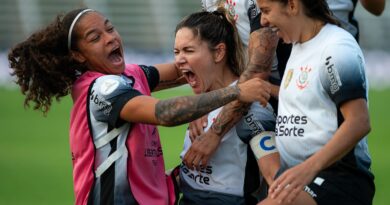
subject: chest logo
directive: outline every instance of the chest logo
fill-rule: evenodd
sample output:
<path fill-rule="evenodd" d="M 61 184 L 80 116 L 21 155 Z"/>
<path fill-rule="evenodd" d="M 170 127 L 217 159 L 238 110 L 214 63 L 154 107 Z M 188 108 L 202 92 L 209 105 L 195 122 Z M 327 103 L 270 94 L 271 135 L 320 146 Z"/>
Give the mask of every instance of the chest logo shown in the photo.
<path fill-rule="evenodd" d="M 308 80 L 309 74 L 310 73 L 312 69 L 307 66 L 305 67 L 301 67 L 300 69 L 301 73 L 299 75 L 298 79 L 296 81 L 297 87 L 302 90 L 307 87 L 307 86 L 309 82 Z"/>
<path fill-rule="evenodd" d="M 288 86 L 293 76 L 293 69 L 289 69 L 286 75 L 286 78 L 284 82 L 284 88 L 286 89 Z"/>

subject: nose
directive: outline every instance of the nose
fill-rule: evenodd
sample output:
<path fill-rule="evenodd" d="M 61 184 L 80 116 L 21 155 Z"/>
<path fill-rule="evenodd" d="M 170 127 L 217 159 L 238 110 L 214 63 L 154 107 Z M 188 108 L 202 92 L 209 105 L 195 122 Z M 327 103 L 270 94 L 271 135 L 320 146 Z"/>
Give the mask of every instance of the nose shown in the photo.
<path fill-rule="evenodd" d="M 117 39 L 118 36 L 114 33 L 116 32 L 110 33 L 107 32 L 105 33 L 106 43 L 109 44 L 113 42 Z"/>
<path fill-rule="evenodd" d="M 185 57 L 184 56 L 181 52 L 177 52 L 176 54 L 175 52 L 175 63 L 179 68 L 186 63 Z"/>
<path fill-rule="evenodd" d="M 269 23 L 266 16 L 267 15 L 261 14 L 260 24 L 263 26 L 265 26 L 265 27 L 269 25 Z"/>

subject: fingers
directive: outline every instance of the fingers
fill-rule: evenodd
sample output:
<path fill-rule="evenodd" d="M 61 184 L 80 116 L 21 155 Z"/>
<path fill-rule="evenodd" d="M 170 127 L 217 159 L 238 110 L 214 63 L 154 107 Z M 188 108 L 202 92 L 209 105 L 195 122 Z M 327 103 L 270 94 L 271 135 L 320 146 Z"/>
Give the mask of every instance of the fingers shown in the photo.
<path fill-rule="evenodd" d="M 190 169 L 193 170 L 193 168 L 192 163 L 195 157 L 195 156 L 192 150 L 192 146 L 187 152 L 184 157 L 183 159 L 183 163 Z"/>
<path fill-rule="evenodd" d="M 292 180 L 289 180 L 282 175 L 282 176 L 275 180 L 273 184 L 271 185 L 269 190 L 269 194 L 271 198 L 276 200 L 279 204 L 284 204 L 286 201 L 288 204 L 292 203 L 303 189 L 303 187 Z"/>
<path fill-rule="evenodd" d="M 271 85 L 270 83 L 259 78 L 253 78 L 249 80 L 239 84 L 238 85 L 240 92 L 239 100 L 244 102 L 248 102 L 259 101 L 263 106 L 266 105 L 271 95 Z"/>
<path fill-rule="evenodd" d="M 204 129 L 207 127 L 208 123 L 207 119 L 208 115 L 206 115 L 202 117 L 189 123 L 189 136 L 192 142 L 197 138 L 195 137 L 202 135 L 204 133 Z"/>

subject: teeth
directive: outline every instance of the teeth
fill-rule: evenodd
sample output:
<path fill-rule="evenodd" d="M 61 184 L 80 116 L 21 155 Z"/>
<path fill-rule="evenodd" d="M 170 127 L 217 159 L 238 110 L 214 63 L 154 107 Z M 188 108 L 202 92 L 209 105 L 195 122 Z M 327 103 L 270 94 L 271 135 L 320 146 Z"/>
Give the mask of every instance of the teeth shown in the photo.
<path fill-rule="evenodd" d="M 273 27 L 270 29 L 274 32 L 277 32 L 279 29 L 275 27 Z"/>

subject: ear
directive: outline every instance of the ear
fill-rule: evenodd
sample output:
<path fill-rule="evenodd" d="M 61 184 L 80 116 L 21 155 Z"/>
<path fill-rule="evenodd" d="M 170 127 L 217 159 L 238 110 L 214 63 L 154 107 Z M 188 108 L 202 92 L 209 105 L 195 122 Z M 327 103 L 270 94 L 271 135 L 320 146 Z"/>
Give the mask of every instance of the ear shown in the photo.
<path fill-rule="evenodd" d="M 224 59 L 226 52 L 226 44 L 224 43 L 220 43 L 215 47 L 214 52 L 214 59 L 215 63 L 218 63 L 222 61 L 222 59 Z"/>
<path fill-rule="evenodd" d="M 299 0 L 288 0 L 288 12 L 292 15 L 297 15 L 299 12 L 299 5 L 300 7 L 299 2 L 300 4 Z"/>
<path fill-rule="evenodd" d="M 86 59 L 82 54 L 81 52 L 77 51 L 71 51 L 71 55 L 73 59 L 74 59 L 78 62 L 81 63 L 85 63 Z"/>

